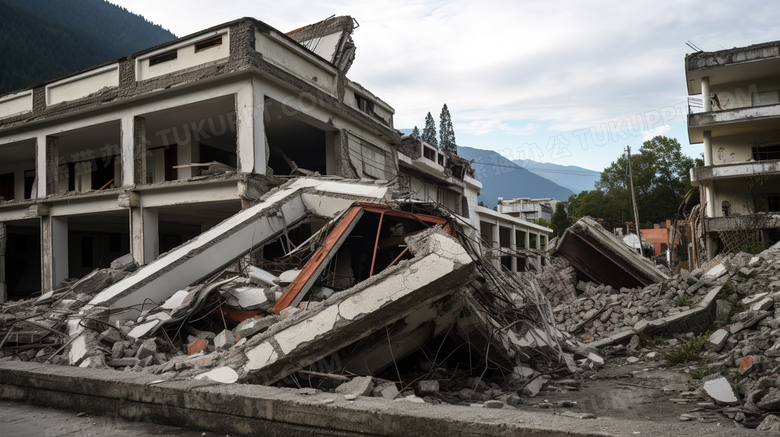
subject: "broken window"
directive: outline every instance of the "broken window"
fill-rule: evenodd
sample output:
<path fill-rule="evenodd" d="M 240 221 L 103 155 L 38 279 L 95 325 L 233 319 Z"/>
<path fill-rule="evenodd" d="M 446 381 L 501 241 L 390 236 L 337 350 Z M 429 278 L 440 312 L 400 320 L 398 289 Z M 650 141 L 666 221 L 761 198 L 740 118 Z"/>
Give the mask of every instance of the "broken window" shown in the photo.
<path fill-rule="evenodd" d="M 24 199 L 28 199 L 32 198 L 32 193 L 36 178 L 36 173 L 35 169 L 31 169 L 33 170 L 28 170 L 24 172 L 25 194 Z"/>
<path fill-rule="evenodd" d="M 222 45 L 222 35 L 221 35 L 205 40 L 195 44 L 195 53 L 217 46 Z"/>
<path fill-rule="evenodd" d="M 757 146 L 752 148 L 753 159 L 757 161 L 762 161 L 769 160 L 780 159 L 780 145 L 770 145 L 768 146 Z"/>
<path fill-rule="evenodd" d="M 354 94 L 357 106 L 360 110 L 368 114 L 372 114 L 374 111 L 374 103 L 370 100 L 356 93 Z"/>
<path fill-rule="evenodd" d="M 780 212 L 780 195 L 772 195 L 768 196 L 768 211 L 771 212 Z"/>
<path fill-rule="evenodd" d="M 432 161 L 436 162 L 436 150 L 429 147 L 424 146 L 423 149 L 423 156 L 428 159 Z"/>
<path fill-rule="evenodd" d="M 168 52 L 154 56 L 149 58 L 149 66 L 153 66 L 165 62 L 175 60 L 177 59 L 177 50 L 172 51 Z"/>
<path fill-rule="evenodd" d="M 780 95 L 778 90 L 769 91 L 752 93 L 751 92 L 752 106 L 763 106 L 772 105 L 780 103 Z"/>
<path fill-rule="evenodd" d="M 368 178 L 385 180 L 389 180 L 393 178 L 395 174 L 395 170 L 391 159 L 388 158 L 386 152 L 382 149 L 350 133 L 348 137 L 349 151 L 350 159 L 355 168 L 362 170 L 361 178 Z"/>
<path fill-rule="evenodd" d="M 1 200 L 5 200 L 7 201 L 14 200 L 14 173 L 13 172 L 0 175 L 0 195 L 2 198 Z"/>

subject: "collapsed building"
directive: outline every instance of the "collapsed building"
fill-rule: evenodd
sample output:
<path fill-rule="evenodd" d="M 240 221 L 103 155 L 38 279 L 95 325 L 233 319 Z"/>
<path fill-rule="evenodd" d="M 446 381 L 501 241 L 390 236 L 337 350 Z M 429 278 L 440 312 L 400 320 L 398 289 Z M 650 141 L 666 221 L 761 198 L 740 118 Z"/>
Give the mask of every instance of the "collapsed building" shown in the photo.
<path fill-rule="evenodd" d="M 638 335 L 699 335 L 712 325 L 722 328 L 708 336 L 714 384 L 723 384 L 716 373 L 745 375 L 735 394 L 746 400 L 739 406 L 702 388 L 695 395 L 730 405 L 723 414 L 755 426 L 775 408 L 775 343 L 760 340 L 776 335 L 777 248 L 756 256 L 721 256 L 701 268 L 668 275 L 586 217 L 552 241 L 547 228 L 476 205 L 480 185 L 468 161 L 395 131 L 392 107 L 345 76 L 356 55 L 351 17 L 335 17 L 286 34 L 252 18 L 236 20 L 118 60 L 0 98 L 0 286 L 10 300 L 0 307 L 0 359 L 152 373 L 165 380 L 193 379 L 316 388 L 355 397 L 366 395 L 417 402 L 520 406 L 520 397 L 575 389 L 612 359 L 639 353 Z M 642 360 L 659 360 L 656 352 L 642 352 Z M 737 301 L 751 310 L 736 312 Z"/>

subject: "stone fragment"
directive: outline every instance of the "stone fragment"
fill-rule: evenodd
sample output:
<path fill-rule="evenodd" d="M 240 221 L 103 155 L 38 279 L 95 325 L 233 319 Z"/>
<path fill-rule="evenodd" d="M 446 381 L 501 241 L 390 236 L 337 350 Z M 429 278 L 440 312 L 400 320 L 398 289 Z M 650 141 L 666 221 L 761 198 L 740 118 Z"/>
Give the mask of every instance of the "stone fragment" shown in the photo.
<path fill-rule="evenodd" d="M 714 352 L 718 352 L 722 349 L 725 344 L 728 337 L 728 332 L 724 329 L 719 329 L 712 333 L 707 341 L 707 347 Z"/>
<path fill-rule="evenodd" d="M 534 397 L 538 394 L 542 387 L 544 383 L 544 379 L 541 377 L 537 377 L 528 383 L 522 390 L 522 394 L 530 397 Z"/>
<path fill-rule="evenodd" d="M 640 340 L 638 335 L 633 335 L 630 340 L 628 345 L 628 349 L 631 351 L 635 350 L 639 345 Z"/>
<path fill-rule="evenodd" d="M 420 396 L 432 395 L 433 394 L 438 394 L 440 389 L 439 381 L 435 380 L 424 380 L 418 382 L 418 388 Z"/>
<path fill-rule="evenodd" d="M 488 400 L 490 401 L 485 401 L 483 404 L 484 408 L 499 409 L 500 409 L 504 407 L 504 403 L 500 401 L 496 400 Z"/>
<path fill-rule="evenodd" d="M 300 272 L 300 269 L 293 269 L 284 272 L 280 274 L 278 278 L 280 283 L 284 284 L 288 284 L 293 282 Z"/>
<path fill-rule="evenodd" d="M 235 337 L 247 338 L 264 331 L 269 327 L 282 319 L 280 316 L 273 315 L 269 315 L 264 317 L 254 317 L 243 321 L 232 330 L 235 339 Z"/>
<path fill-rule="evenodd" d="M 780 417 L 773 414 L 768 414 L 755 430 L 762 431 L 772 431 L 774 435 L 780 434 Z"/>
<path fill-rule="evenodd" d="M 197 353 L 205 349 L 208 344 L 208 341 L 204 339 L 195 339 L 193 342 L 188 345 L 188 349 L 187 351 L 188 355 L 192 355 Z"/>
<path fill-rule="evenodd" d="M 144 341 L 140 346 L 136 355 L 139 360 L 143 360 L 150 356 L 154 356 L 157 351 L 157 346 L 154 339 L 151 338 Z"/>
<path fill-rule="evenodd" d="M 763 410 L 775 410 L 780 408 L 780 391 L 776 388 L 771 388 L 768 392 L 756 405 L 759 408 Z"/>
<path fill-rule="evenodd" d="M 627 360 L 627 362 L 633 364 L 638 362 L 639 360 L 640 362 L 639 358 L 635 357 L 629 357 L 625 360 Z"/>
<path fill-rule="evenodd" d="M 117 270 L 128 270 L 137 267 L 137 263 L 135 261 L 132 254 L 128 253 L 116 259 L 110 263 L 110 268 Z"/>
<path fill-rule="evenodd" d="M 367 376 L 354 377 L 351 381 L 342 384 L 335 388 L 336 393 L 353 395 L 358 396 L 368 396 L 374 387 L 372 378 Z"/>
<path fill-rule="evenodd" d="M 231 348 L 235 343 L 235 338 L 233 334 L 230 330 L 225 329 L 219 334 L 215 337 L 214 342 L 215 347 L 221 350 L 225 350 Z"/>
<path fill-rule="evenodd" d="M 385 399 L 393 399 L 399 392 L 395 384 L 396 383 L 388 382 L 377 385 L 372 391 L 372 395 L 375 397 L 381 397 Z"/>

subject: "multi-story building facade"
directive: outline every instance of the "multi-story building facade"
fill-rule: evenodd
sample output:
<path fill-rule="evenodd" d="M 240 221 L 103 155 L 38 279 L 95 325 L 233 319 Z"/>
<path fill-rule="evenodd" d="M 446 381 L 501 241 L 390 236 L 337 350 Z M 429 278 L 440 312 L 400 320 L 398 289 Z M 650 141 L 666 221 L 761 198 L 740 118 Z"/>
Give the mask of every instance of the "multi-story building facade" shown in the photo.
<path fill-rule="evenodd" d="M 702 94 L 701 105 L 689 105 L 688 126 L 690 144 L 703 144 L 704 166 L 691 169 L 691 182 L 700 188 L 704 223 L 702 232 L 706 233 L 706 252 L 702 258 L 712 258 L 718 251 L 740 249 L 731 246 L 758 242 L 771 243 L 778 240 L 777 230 L 780 224 L 780 182 L 780 41 L 713 52 L 700 52 L 685 56 L 686 82 L 689 96 Z"/>
<path fill-rule="evenodd" d="M 463 159 L 428 159 L 420 147 L 420 158 L 397 153 L 403 137 L 393 126 L 394 109 L 365 88 L 345 77 L 356 52 L 351 36 L 355 24 L 351 17 L 336 17 L 286 34 L 252 18 L 240 18 L 92 68 L 0 97 L 0 297 L 19 298 L 39 290 L 50 291 L 65 278 L 80 277 L 128 253 L 142 266 L 257 201 L 264 193 L 298 175 L 393 181 L 406 174 L 411 200 L 438 201 L 450 207 L 454 213 L 472 217 L 472 226 L 479 228 L 474 212 L 479 185 Z M 317 222 L 310 224 L 308 232 L 316 231 Z"/>
<path fill-rule="evenodd" d="M 534 221 L 539 219 L 543 219 L 549 222 L 558 202 L 555 198 L 541 198 L 537 199 L 527 198 L 515 198 L 511 200 L 504 200 L 499 196 L 497 204 L 497 211 L 506 214 L 521 218 L 525 220 Z"/>

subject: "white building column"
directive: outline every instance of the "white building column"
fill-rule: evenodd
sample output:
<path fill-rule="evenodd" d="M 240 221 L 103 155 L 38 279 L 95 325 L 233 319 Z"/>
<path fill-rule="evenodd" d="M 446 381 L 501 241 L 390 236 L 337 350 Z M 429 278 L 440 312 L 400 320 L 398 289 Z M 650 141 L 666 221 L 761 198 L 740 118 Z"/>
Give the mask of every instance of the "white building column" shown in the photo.
<path fill-rule="evenodd" d="M 706 212 L 708 218 L 716 217 L 716 208 L 714 200 L 714 181 L 710 180 L 704 182 L 704 190 L 706 206 Z"/>
<path fill-rule="evenodd" d="M 710 84 L 709 77 L 707 76 L 701 78 L 701 84 L 702 96 L 703 108 L 706 113 L 712 111 L 711 97 Z"/>
<path fill-rule="evenodd" d="M 529 249 L 530 249 L 530 229 L 526 228 L 525 232 L 524 233 L 524 248 Z"/>
<path fill-rule="evenodd" d="M 713 165 L 713 155 L 711 139 L 711 131 L 704 131 L 703 134 L 704 156 L 704 165 L 709 166 Z"/>
<path fill-rule="evenodd" d="M 156 259 L 159 255 L 159 227 L 158 208 L 142 208 L 143 222 L 143 233 L 144 255 L 144 265 Z"/>
<path fill-rule="evenodd" d="M 135 261 L 140 265 L 145 265 L 156 259 L 159 254 L 159 231 L 158 208 L 145 208 L 138 206 L 130 207 L 130 225 L 131 253 Z"/>
<path fill-rule="evenodd" d="M 41 222 L 41 239 L 42 287 L 44 292 L 52 291 L 59 282 L 68 277 L 68 221 L 67 217 L 53 217 L 49 214 L 40 216 Z"/>
<path fill-rule="evenodd" d="M 262 174 L 266 173 L 267 154 L 265 141 L 264 122 L 264 95 L 260 83 L 256 79 L 252 79 L 236 93 L 236 117 L 238 168 L 238 172 Z"/>
<path fill-rule="evenodd" d="M 511 272 L 517 272 L 517 258 L 514 254 L 517 251 L 516 230 L 514 223 L 511 227 L 510 240 L 510 248 L 514 256 L 511 257 Z"/>
<path fill-rule="evenodd" d="M 58 137 L 52 136 L 41 135 L 36 138 L 36 172 L 37 198 L 42 198 L 48 195 L 56 193 L 57 186 L 58 166 Z"/>

